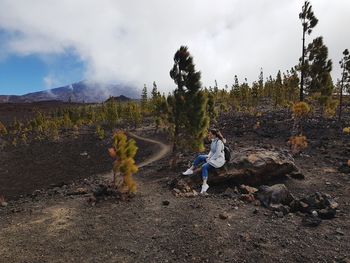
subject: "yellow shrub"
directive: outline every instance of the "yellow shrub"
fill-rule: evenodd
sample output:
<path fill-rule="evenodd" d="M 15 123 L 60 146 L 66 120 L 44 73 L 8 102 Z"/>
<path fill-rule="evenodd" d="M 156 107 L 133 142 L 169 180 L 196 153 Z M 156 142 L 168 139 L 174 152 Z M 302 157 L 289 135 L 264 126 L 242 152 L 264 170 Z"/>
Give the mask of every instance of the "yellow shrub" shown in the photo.
<path fill-rule="evenodd" d="M 346 134 L 350 134 L 350 127 L 347 127 L 343 128 L 343 133 Z"/>
<path fill-rule="evenodd" d="M 290 145 L 292 153 L 296 154 L 297 153 L 301 152 L 303 149 L 307 148 L 308 145 L 306 137 L 302 135 L 298 135 L 300 136 L 293 136 L 289 138 L 288 144 Z"/>
<path fill-rule="evenodd" d="M 7 130 L 5 126 L 5 125 L 0 122 L 0 136 L 4 136 L 8 134 Z"/>
<path fill-rule="evenodd" d="M 307 103 L 303 102 L 300 102 L 293 104 L 292 111 L 293 111 L 293 115 L 298 118 L 301 118 L 307 115 L 310 111 L 310 107 Z"/>
<path fill-rule="evenodd" d="M 335 116 L 336 115 L 336 111 L 338 107 L 339 103 L 337 100 L 329 100 L 327 103 L 324 114 L 325 114 L 326 117 L 331 118 Z"/>
<path fill-rule="evenodd" d="M 132 193 L 136 193 L 136 184 L 132 176 L 134 174 L 138 171 L 138 167 L 135 164 L 134 158 L 136 154 L 138 149 L 136 143 L 133 139 L 127 140 L 127 136 L 123 132 L 119 131 L 113 135 L 113 147 L 108 150 L 111 157 L 115 159 L 113 165 L 114 179 L 114 183 L 120 190 Z M 123 176 L 123 182 L 119 185 L 116 177 L 119 173 Z"/>

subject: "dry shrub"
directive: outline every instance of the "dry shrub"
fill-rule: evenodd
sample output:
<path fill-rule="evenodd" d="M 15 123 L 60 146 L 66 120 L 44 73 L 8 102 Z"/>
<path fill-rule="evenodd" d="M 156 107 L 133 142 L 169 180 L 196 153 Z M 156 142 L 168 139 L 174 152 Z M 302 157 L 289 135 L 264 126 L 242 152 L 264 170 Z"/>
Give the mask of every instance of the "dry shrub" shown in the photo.
<path fill-rule="evenodd" d="M 343 133 L 346 134 L 350 134 L 350 127 L 347 127 L 343 128 Z"/>
<path fill-rule="evenodd" d="M 294 104 L 293 103 L 292 109 L 293 115 L 298 118 L 301 118 L 307 116 L 307 115 L 310 111 L 310 106 L 305 102 L 299 102 Z"/>
<path fill-rule="evenodd" d="M 307 148 L 308 145 L 306 136 L 300 135 L 296 136 L 293 136 L 289 138 L 288 145 L 290 145 L 292 153 L 295 154 L 300 153 L 303 149 Z"/>

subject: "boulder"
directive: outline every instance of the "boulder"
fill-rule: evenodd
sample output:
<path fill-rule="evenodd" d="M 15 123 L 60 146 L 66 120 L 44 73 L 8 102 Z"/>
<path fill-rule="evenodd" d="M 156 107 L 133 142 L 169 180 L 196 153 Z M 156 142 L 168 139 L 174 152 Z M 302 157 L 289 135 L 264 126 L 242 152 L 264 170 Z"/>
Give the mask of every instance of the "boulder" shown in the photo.
<path fill-rule="evenodd" d="M 273 207 L 273 205 L 279 205 L 277 204 L 286 205 L 290 205 L 295 199 L 284 184 L 275 184 L 277 185 L 268 186 L 264 185 L 259 187 L 259 191 L 256 194 L 256 198 L 260 201 L 263 206 L 268 207 Z"/>
<path fill-rule="evenodd" d="M 288 150 L 274 149 L 269 149 L 249 147 L 241 149 L 232 153 L 232 160 L 221 168 L 213 170 L 209 173 L 208 184 L 220 184 L 231 183 L 238 184 L 259 185 L 266 184 L 271 180 L 278 178 L 284 177 L 290 174 L 294 174 L 299 173 L 298 169 L 295 164 L 294 159 Z M 193 175 L 189 176 L 180 176 L 174 179 L 172 186 L 181 190 L 187 185 L 190 187 L 201 183 L 201 170 L 197 169 Z"/>

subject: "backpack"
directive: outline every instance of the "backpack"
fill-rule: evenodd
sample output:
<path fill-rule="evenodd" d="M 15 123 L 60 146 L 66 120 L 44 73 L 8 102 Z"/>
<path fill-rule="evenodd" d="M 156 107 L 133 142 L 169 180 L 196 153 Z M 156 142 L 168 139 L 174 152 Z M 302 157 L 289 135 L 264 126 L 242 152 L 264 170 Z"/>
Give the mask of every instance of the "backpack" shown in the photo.
<path fill-rule="evenodd" d="M 226 163 L 230 161 L 231 159 L 231 150 L 228 146 L 224 145 L 224 149 L 225 161 Z"/>

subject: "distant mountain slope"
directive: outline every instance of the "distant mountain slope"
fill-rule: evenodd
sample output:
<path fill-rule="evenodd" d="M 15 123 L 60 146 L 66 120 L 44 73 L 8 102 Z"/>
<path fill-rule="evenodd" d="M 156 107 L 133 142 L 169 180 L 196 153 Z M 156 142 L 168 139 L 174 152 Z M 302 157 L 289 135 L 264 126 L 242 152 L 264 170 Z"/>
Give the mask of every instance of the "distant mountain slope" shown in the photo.
<path fill-rule="evenodd" d="M 52 100 L 79 102 L 101 102 L 106 100 L 111 96 L 117 97 L 122 95 L 131 98 L 138 98 L 140 92 L 134 87 L 119 84 L 117 85 L 109 85 L 93 84 L 86 82 L 83 81 L 66 86 L 48 90 L 31 93 L 19 96 L 9 95 L 0 95 L 0 103 L 9 102 L 30 102 Z"/>

